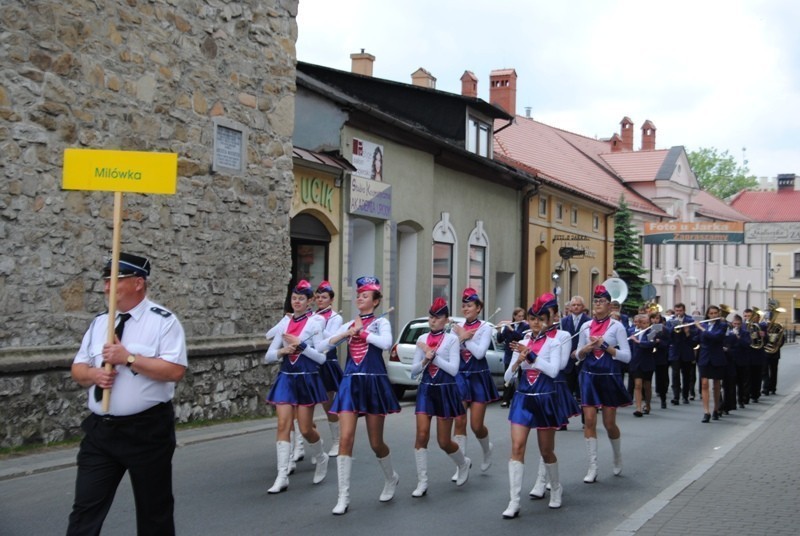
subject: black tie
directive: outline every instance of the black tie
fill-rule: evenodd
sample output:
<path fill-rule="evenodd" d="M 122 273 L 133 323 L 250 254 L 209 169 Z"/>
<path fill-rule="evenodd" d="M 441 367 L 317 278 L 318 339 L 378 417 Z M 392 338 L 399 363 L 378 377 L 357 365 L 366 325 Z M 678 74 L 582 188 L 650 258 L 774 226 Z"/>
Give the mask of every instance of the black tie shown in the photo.
<path fill-rule="evenodd" d="M 131 313 L 123 313 L 118 316 L 119 321 L 115 328 L 115 334 L 117 339 L 121 342 L 122 337 L 124 330 L 125 324 L 131 317 Z M 95 400 L 99 403 L 102 399 L 103 390 L 96 386 L 95 385 L 94 394 Z"/>

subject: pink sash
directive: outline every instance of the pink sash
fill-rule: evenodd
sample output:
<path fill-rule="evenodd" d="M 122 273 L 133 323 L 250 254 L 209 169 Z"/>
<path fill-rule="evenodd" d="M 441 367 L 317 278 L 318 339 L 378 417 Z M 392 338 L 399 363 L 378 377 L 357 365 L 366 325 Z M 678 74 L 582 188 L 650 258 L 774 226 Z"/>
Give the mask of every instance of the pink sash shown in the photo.
<path fill-rule="evenodd" d="M 366 339 L 367 328 L 375 319 L 374 315 L 367 318 L 362 318 L 362 322 L 363 328 L 361 333 L 357 336 L 351 337 L 348 342 L 351 356 L 355 364 L 359 366 L 367 354 L 369 344 Z"/>

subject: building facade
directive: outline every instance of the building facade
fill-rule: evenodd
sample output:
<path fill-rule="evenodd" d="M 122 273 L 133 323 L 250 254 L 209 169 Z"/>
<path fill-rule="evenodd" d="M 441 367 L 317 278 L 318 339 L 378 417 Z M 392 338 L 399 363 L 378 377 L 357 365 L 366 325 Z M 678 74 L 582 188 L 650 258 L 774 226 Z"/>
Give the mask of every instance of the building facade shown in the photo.
<path fill-rule="evenodd" d="M 342 184 L 340 259 L 329 255 L 327 277 L 333 277 L 343 315 L 352 315 L 355 279 L 364 274 L 375 274 L 383 281 L 384 311 L 392 307 L 391 319 L 396 332 L 409 320 L 425 314 L 434 296 L 446 298 L 457 315 L 462 289 L 469 286 L 477 289 L 486 303 L 484 318 L 501 309 L 507 317 L 520 301 L 521 233 L 524 196 L 537 188 L 532 176 L 492 160 L 488 132 L 482 134 L 481 127 L 491 128 L 495 119 L 509 117 L 504 112 L 480 100 L 437 91 L 429 76 L 418 79 L 428 71 L 417 71 L 417 84 L 404 84 L 371 77 L 371 54 L 355 54 L 353 73 L 299 62 L 295 145 L 346 159 L 353 169 L 345 175 Z"/>

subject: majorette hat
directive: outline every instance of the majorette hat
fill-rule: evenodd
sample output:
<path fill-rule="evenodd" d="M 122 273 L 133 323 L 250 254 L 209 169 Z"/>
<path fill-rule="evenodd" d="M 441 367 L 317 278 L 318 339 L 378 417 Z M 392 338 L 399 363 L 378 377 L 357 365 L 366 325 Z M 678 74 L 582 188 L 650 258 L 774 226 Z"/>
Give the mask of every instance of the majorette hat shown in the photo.
<path fill-rule="evenodd" d="M 308 297 L 312 296 L 314 292 L 310 284 L 307 280 L 300 280 L 297 284 L 292 291 L 295 294 L 299 294 L 304 295 Z"/>
<path fill-rule="evenodd" d="M 432 304 L 429 310 L 429 314 L 436 317 L 449 316 L 449 308 L 446 301 L 441 297 L 437 297 Z"/>
<path fill-rule="evenodd" d="M 356 284 L 358 293 L 366 291 L 381 291 L 380 282 L 377 277 L 371 276 L 364 276 L 357 279 Z"/>

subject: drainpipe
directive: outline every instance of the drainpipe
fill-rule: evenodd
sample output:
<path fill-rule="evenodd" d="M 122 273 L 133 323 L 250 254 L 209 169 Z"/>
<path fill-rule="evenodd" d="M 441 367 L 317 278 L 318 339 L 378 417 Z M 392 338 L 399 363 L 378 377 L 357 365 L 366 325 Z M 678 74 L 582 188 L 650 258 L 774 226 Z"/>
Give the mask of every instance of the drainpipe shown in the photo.
<path fill-rule="evenodd" d="M 521 290 L 522 298 L 520 304 L 527 305 L 528 288 L 529 272 L 530 261 L 529 263 L 530 226 L 529 222 L 530 216 L 530 199 L 538 193 L 538 188 L 534 185 L 528 187 L 524 192 L 522 202 L 523 205 L 522 210 L 523 219 L 522 224 L 522 238 L 521 271 L 522 277 Z"/>

